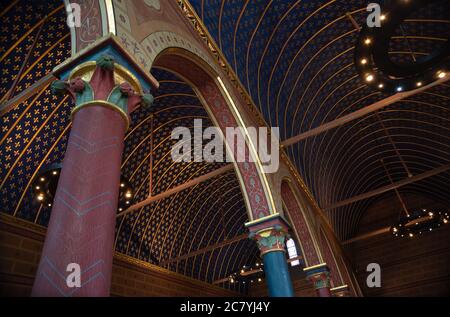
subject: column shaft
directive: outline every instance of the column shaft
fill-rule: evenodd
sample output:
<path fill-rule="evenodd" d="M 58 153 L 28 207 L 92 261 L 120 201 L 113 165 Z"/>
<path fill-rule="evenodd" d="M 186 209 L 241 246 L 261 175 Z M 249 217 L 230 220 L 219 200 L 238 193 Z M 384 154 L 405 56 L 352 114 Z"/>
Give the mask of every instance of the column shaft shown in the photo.
<path fill-rule="evenodd" d="M 273 251 L 265 254 L 263 256 L 264 267 L 267 287 L 269 292 L 269 296 L 274 297 L 294 297 L 294 292 L 287 263 L 285 256 L 285 252 L 281 251 Z"/>
<path fill-rule="evenodd" d="M 324 288 L 320 288 L 316 289 L 317 296 L 320 297 L 331 297 L 331 293 L 329 288 L 325 287 Z"/>
<path fill-rule="evenodd" d="M 115 219 L 117 208 L 120 178 L 120 168 L 126 124 L 123 118 L 118 112 L 103 106 L 95 104 L 81 109 L 75 114 L 56 194 L 43 250 L 32 293 L 33 296 L 109 296 L 110 290 L 113 254 Z M 66 269 L 70 263 L 79 264 L 81 272 L 80 279 L 81 287 L 69 287 L 66 280 L 71 272 Z"/>

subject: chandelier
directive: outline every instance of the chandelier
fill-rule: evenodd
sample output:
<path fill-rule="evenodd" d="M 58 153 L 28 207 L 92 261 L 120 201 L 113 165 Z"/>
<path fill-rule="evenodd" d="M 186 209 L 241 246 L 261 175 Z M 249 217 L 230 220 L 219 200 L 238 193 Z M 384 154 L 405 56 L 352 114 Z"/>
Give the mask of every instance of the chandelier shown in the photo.
<path fill-rule="evenodd" d="M 32 182 L 32 190 L 34 198 L 36 199 L 38 203 L 45 207 L 52 207 L 56 193 L 58 183 L 62 167 L 62 163 L 54 163 L 43 168 L 34 178 Z M 134 196 L 133 190 L 130 182 L 121 174 L 119 189 L 118 210 L 120 212 L 126 209 L 130 206 Z"/>
<path fill-rule="evenodd" d="M 256 262 L 254 266 L 243 266 L 240 270 L 229 275 L 228 280 L 231 284 L 237 283 L 238 284 L 240 283 L 245 284 L 258 282 L 259 284 L 263 280 L 265 276 L 263 268 L 263 263 L 261 262 Z"/>
<path fill-rule="evenodd" d="M 408 210 L 406 204 L 397 188 L 393 188 L 402 208 L 401 208 L 398 221 L 391 226 L 390 231 L 396 237 L 405 238 L 412 238 L 427 232 L 430 232 L 448 223 L 449 219 L 450 210 L 445 210 L 445 208 L 437 209 L 439 208 L 427 209 L 418 209 Z M 391 184 L 393 184 L 393 180 L 389 172 L 384 163 L 384 159 L 380 161 Z"/>
<path fill-rule="evenodd" d="M 441 47 L 433 51 L 428 56 L 416 56 L 402 24 L 413 13 L 430 5 L 443 3 L 447 0 L 415 0 L 411 1 L 399 0 L 393 0 L 385 4 L 380 18 L 381 22 L 379 27 L 370 27 L 366 24 L 361 27 L 355 48 L 354 63 L 358 73 L 366 84 L 380 91 L 391 93 L 396 93 L 416 89 L 445 77 L 450 67 L 450 39 L 447 38 Z M 396 37 L 396 29 L 400 28 L 405 47 L 410 51 L 412 62 L 408 63 L 402 63 L 392 60 L 389 48 L 391 39 Z"/>
<path fill-rule="evenodd" d="M 437 229 L 442 226 L 449 223 L 449 217 L 450 210 L 422 209 L 411 211 L 405 216 L 400 216 L 398 222 L 394 224 L 391 228 L 391 232 L 394 236 L 402 238 L 403 237 L 412 238 Z"/>

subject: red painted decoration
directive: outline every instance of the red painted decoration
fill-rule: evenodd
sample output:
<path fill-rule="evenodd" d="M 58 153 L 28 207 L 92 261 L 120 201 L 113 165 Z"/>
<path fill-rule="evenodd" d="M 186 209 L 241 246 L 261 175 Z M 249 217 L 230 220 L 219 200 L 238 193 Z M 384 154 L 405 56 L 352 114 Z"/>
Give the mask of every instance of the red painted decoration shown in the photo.
<path fill-rule="evenodd" d="M 281 195 L 284 203 L 285 203 L 287 211 L 289 215 L 292 220 L 292 225 L 294 226 L 299 238 L 299 241 L 302 247 L 303 254 L 305 257 L 308 266 L 312 266 L 320 264 L 319 258 L 317 254 L 317 250 L 315 249 L 313 240 L 304 215 L 298 204 L 297 200 L 288 183 L 284 181 L 281 186 Z"/>

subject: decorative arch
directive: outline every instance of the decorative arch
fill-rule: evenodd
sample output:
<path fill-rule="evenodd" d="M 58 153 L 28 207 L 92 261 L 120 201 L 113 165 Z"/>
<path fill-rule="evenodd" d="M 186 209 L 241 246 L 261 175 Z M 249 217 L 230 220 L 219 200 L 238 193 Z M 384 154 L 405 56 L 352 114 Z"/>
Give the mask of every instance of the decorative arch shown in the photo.
<path fill-rule="evenodd" d="M 143 40 L 140 45 L 144 50 L 147 56 L 146 55 L 147 64 L 153 65 L 158 57 L 164 55 L 166 50 L 171 49 L 177 49 L 179 53 L 184 51 L 188 52 L 203 64 L 206 64 L 204 68 L 210 68 L 210 72 L 216 74 L 216 76 L 221 72 L 213 60 L 201 49 L 191 41 L 176 33 L 168 31 L 153 32 Z"/>
<path fill-rule="evenodd" d="M 186 81 L 190 83 L 215 124 L 225 133 L 226 127 L 231 127 L 235 128 L 241 126 L 243 122 L 236 118 L 238 115 L 229 103 L 232 102 L 230 94 L 226 91 L 226 87 L 219 84 L 219 77 L 209 65 L 190 50 L 183 48 L 171 46 L 163 49 L 155 56 L 153 65 L 163 68 L 175 73 Z M 264 176 L 256 163 L 250 161 L 251 151 L 246 143 L 245 156 L 245 162 L 234 162 L 234 164 L 246 203 L 250 221 L 266 217 L 274 213 L 273 203 L 270 190 Z M 235 158 L 241 149 L 233 148 L 231 153 Z M 225 96 L 229 98 L 227 102 Z"/>
<path fill-rule="evenodd" d="M 95 42 L 98 38 L 108 34 L 109 31 L 108 26 L 107 11 L 104 0 L 63 0 L 66 7 L 66 11 L 69 12 L 71 4 L 78 4 L 80 8 L 81 19 L 80 20 L 81 25 L 78 27 L 70 27 L 71 37 L 71 43 L 72 55 L 73 55 Z"/>
<path fill-rule="evenodd" d="M 134 38 L 131 24 L 129 20 L 125 1 L 104 0 L 83 2 L 78 0 L 81 7 L 81 28 L 71 30 L 73 54 L 96 44 L 99 39 L 111 33 L 123 47 L 143 69 L 151 69 L 154 65 L 168 70 L 178 75 L 191 84 L 216 125 L 224 132 L 226 127 L 241 127 L 246 129 L 246 125 L 233 103 L 238 103 L 236 96 L 232 91 L 228 92 L 226 83 L 219 84 L 221 71 L 214 60 L 208 55 L 207 50 L 197 45 L 195 40 L 171 31 L 163 31 L 151 32 L 140 41 Z M 246 141 L 246 162 L 240 162 L 234 163 L 236 171 L 246 203 L 250 222 L 277 213 L 267 179 L 256 156 L 256 163 L 249 161 L 248 152 L 255 158 L 256 154 Z M 166 4 L 161 3 L 161 7 L 151 6 L 152 10 L 163 11 Z M 96 22 L 94 26 L 90 28 L 92 21 Z M 237 153 L 232 153 L 234 157 Z"/>
<path fill-rule="evenodd" d="M 320 232 L 319 233 L 320 237 L 320 241 L 324 255 L 324 258 L 330 270 L 331 276 L 331 281 L 332 287 L 337 287 L 343 285 L 343 278 L 334 254 L 330 244 L 322 228 L 320 228 Z"/>
<path fill-rule="evenodd" d="M 306 266 L 308 267 L 320 264 L 324 262 L 317 242 L 311 227 L 299 200 L 292 187 L 290 179 L 285 177 L 281 183 L 281 199 L 288 215 L 291 220 L 294 230 L 298 237 L 298 239 L 302 252 Z"/>
<path fill-rule="evenodd" d="M 343 282 L 349 286 L 349 289 L 353 296 L 358 296 L 357 284 L 352 277 L 345 260 L 343 256 L 339 255 L 337 260 L 338 262 L 338 266 L 342 268 L 343 274 Z"/>

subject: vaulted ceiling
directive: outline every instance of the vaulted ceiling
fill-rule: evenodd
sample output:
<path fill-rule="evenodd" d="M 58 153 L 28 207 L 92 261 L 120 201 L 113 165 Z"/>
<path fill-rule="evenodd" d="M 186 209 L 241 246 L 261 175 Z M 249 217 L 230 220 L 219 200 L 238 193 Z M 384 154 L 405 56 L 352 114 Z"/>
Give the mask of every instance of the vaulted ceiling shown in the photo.
<path fill-rule="evenodd" d="M 219 244 L 245 233 L 244 223 L 248 221 L 245 205 L 235 173 L 231 170 L 197 185 L 118 218 L 116 228 L 115 250 L 200 280 L 211 282 L 225 277 L 244 265 L 253 264 L 258 255 L 255 243 L 248 239 L 241 239 L 233 243 Z M 1 116 L 2 128 L 0 132 L 0 211 L 45 226 L 49 220 L 51 208 L 38 203 L 31 193 L 30 184 L 37 173 L 49 164 L 62 162 L 71 126 L 69 114 L 74 102 L 68 97 L 58 97 L 52 94 L 48 82 L 42 89 L 38 89 L 28 98 Z M 195 119 L 202 119 L 204 128 L 212 125 L 208 115 L 190 86 L 175 75 L 162 69 L 154 68 L 152 72 L 160 83 L 160 88 L 155 93 L 155 103 L 151 112 L 142 108 L 132 113 L 132 125 L 126 134 L 121 173 L 130 181 L 135 193 L 134 204 L 148 197 L 151 181 L 152 195 L 157 194 L 221 167 L 225 163 L 174 163 L 170 158 L 171 147 L 177 141 L 170 138 L 172 130 L 179 126 L 193 128 Z M 49 1 L 44 5 L 31 5 L 30 1 L 20 0 L 1 4 L 0 15 L 3 22 L 0 31 L 0 67 L 2 74 L 0 96 L 6 101 L 19 94 L 51 72 L 55 66 L 70 57 L 70 36 L 63 4 L 59 1 Z M 177 258 L 208 247 L 208 251 L 185 258 L 172 261 Z M 233 284 L 223 285 L 244 292 L 245 287 Z M 150 150 L 153 143 L 153 168 L 150 174 Z"/>
<path fill-rule="evenodd" d="M 364 85 L 353 66 L 354 47 L 358 33 L 346 15 L 350 14 L 360 24 L 364 22 L 366 3 L 356 0 L 325 1 L 303 0 L 296 1 L 242 0 L 212 1 L 190 0 L 193 6 L 270 125 L 280 127 L 281 138 L 285 139 L 362 108 L 389 96 Z M 406 167 L 414 176 L 450 162 L 450 133 L 449 84 L 441 84 L 362 118 L 288 148 L 287 152 L 321 207 L 388 184 L 389 180 L 381 163 L 381 158 L 394 181 L 407 177 Z M 155 264 L 163 263 L 166 268 L 209 282 L 222 278 L 243 265 L 254 262 L 258 252 L 252 240 L 244 239 L 183 260 L 167 262 L 175 258 L 243 234 L 247 217 L 243 200 L 234 171 L 229 172 L 119 218 L 116 227 L 115 250 Z M 30 183 L 38 171 L 49 164 L 62 161 L 70 129 L 69 113 L 73 102 L 67 97 L 55 97 L 47 85 L 1 116 L 0 147 L 0 211 L 46 226 L 52 210 L 36 203 L 31 194 Z M 156 68 L 150 71 L 161 82 L 161 88 L 155 93 L 154 122 L 155 133 L 150 133 L 151 119 L 150 112 L 141 109 L 132 114 L 132 125 L 126 136 L 122 172 L 131 182 L 137 193 L 134 203 L 148 197 L 150 185 L 150 143 L 154 144 L 152 179 L 152 194 L 156 194 L 220 167 L 221 164 L 191 163 L 173 164 L 167 159 L 171 145 L 170 132 L 176 125 L 192 127 L 194 118 L 203 118 L 205 127 L 210 122 L 204 109 L 188 84 L 170 72 Z M 0 30 L 0 96 L 2 103 L 19 94 L 45 76 L 58 64 L 70 57 L 70 39 L 64 8 L 60 1 L 48 1 L 45 5 L 18 0 L 0 3 L 0 16 L 2 23 Z M 399 34 L 392 41 L 390 50 L 392 58 L 398 61 L 412 59 L 411 49 L 416 56 L 425 56 L 450 36 L 449 3 L 442 10 L 432 6 L 417 13 L 404 23 L 405 36 Z M 361 215 L 378 198 L 374 198 L 326 211 L 341 240 L 354 235 Z M 446 172 L 401 188 L 403 192 L 420 193 L 450 206 L 450 173 Z"/>
<path fill-rule="evenodd" d="M 257 0 L 253 1 L 237 0 L 188 0 L 191 4 L 269 124 L 280 127 L 281 139 L 287 139 L 386 98 L 390 95 L 371 88 L 359 77 L 354 65 L 354 50 L 359 31 L 353 25 L 349 15 L 361 26 L 367 17 L 366 5 L 372 1 L 350 0 Z M 287 152 L 320 206 L 323 207 L 391 183 L 380 160 L 382 160 L 394 181 L 406 178 L 409 172 L 416 175 L 450 162 L 450 109 L 449 105 L 450 85 L 445 83 L 395 103 L 381 110 L 322 134 L 305 140 L 288 148 Z M 450 2 L 442 1 L 413 13 L 396 32 L 389 46 L 390 59 L 398 63 L 410 63 L 417 57 L 427 56 L 450 38 Z M 376 197 L 326 211 L 338 236 L 344 240 L 355 234 L 360 217 Z M 450 206 L 450 173 L 446 172 L 404 187 L 399 190 L 424 194 Z"/>

